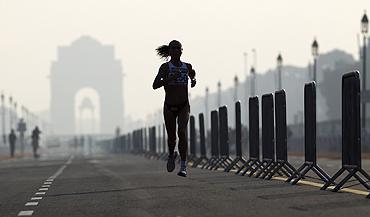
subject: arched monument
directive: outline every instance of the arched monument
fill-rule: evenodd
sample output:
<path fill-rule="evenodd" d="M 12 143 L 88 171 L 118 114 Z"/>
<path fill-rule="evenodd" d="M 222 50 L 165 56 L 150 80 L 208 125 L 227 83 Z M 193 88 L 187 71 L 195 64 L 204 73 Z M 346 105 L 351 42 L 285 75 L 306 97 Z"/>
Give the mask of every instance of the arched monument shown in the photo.
<path fill-rule="evenodd" d="M 95 107 L 92 102 L 90 98 L 86 97 L 82 100 L 82 101 L 78 107 L 79 117 L 80 120 L 77 122 L 79 126 L 79 128 L 78 132 L 84 132 L 90 134 L 96 133 L 95 128 L 96 128 L 95 125 L 96 122 L 94 112 L 95 114 Z M 88 123 L 85 123 L 83 118 L 83 114 L 86 110 L 89 114 Z"/>
<path fill-rule="evenodd" d="M 63 46 L 58 48 L 57 60 L 52 63 L 50 77 L 51 98 L 50 111 L 50 116 L 54 132 L 58 134 L 75 134 L 75 96 L 82 88 L 92 88 L 99 94 L 100 114 L 100 132 L 112 134 L 117 126 L 122 126 L 123 122 L 123 105 L 122 72 L 121 62 L 115 58 L 113 45 L 103 45 L 96 40 L 88 36 L 82 36 L 69 46 Z"/>

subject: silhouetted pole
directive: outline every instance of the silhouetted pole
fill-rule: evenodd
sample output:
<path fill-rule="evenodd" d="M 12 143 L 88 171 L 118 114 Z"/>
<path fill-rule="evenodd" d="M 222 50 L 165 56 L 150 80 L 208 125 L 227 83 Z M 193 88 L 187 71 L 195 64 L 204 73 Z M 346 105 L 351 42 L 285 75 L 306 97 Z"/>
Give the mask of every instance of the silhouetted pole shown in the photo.
<path fill-rule="evenodd" d="M 253 66 L 256 71 L 257 65 L 257 53 L 255 49 L 252 49 L 253 57 Z"/>
<path fill-rule="evenodd" d="M 256 75 L 257 59 L 257 53 L 255 49 L 252 49 L 253 59 L 253 66 L 251 68 L 250 72 L 252 76 L 251 81 L 251 96 L 255 96 L 256 94 Z"/>
<path fill-rule="evenodd" d="M 221 97 L 221 84 L 220 80 L 217 84 L 218 92 L 218 99 L 217 104 L 218 102 L 218 107 L 221 107 L 221 102 L 222 104 Z"/>
<path fill-rule="evenodd" d="M 248 76 L 247 59 L 247 52 L 245 52 L 243 53 L 244 59 L 244 66 L 245 82 L 244 86 L 245 96 L 245 108 L 248 108 L 248 101 L 249 97 L 247 93 L 248 88 L 247 81 Z M 248 116 L 246 115 L 244 115 L 245 117 L 244 123 L 247 125 L 248 121 Z"/>
<path fill-rule="evenodd" d="M 205 92 L 205 122 L 206 132 L 207 132 L 209 128 L 207 127 L 209 127 L 208 123 L 209 119 L 208 120 L 209 116 L 209 89 L 210 88 L 206 87 Z"/>
<path fill-rule="evenodd" d="M 5 97 L 2 91 L 1 96 L 1 100 L 2 116 L 2 130 L 3 144 L 6 144 L 7 143 L 6 138 L 6 131 L 5 127 L 6 129 L 5 120 Z"/>
<path fill-rule="evenodd" d="M 319 46 L 317 42 L 316 38 L 315 38 L 312 44 L 311 49 L 313 57 L 314 64 L 313 69 L 313 82 L 314 80 L 317 84 L 317 59 L 319 51 L 318 50 Z"/>
<path fill-rule="evenodd" d="M 245 52 L 243 53 L 244 61 L 244 71 L 246 77 L 247 75 L 247 52 Z"/>
<path fill-rule="evenodd" d="M 17 106 L 18 106 L 16 101 L 15 103 L 14 101 L 14 115 L 15 123 L 17 123 L 18 119 Z"/>
<path fill-rule="evenodd" d="M 251 96 L 255 96 L 256 94 L 256 86 L 255 88 L 256 80 L 256 75 L 254 67 L 252 67 L 250 71 L 251 75 Z"/>
<path fill-rule="evenodd" d="M 277 58 L 277 62 L 278 78 L 278 90 L 281 90 L 282 88 L 282 68 L 283 60 L 281 55 L 280 52 Z"/>
<path fill-rule="evenodd" d="M 24 116 L 26 124 L 27 124 L 28 127 L 29 125 L 29 129 L 32 129 L 31 123 L 30 123 L 28 110 L 25 106 L 24 111 L 25 116 Z"/>
<path fill-rule="evenodd" d="M 33 128 L 34 128 L 36 124 L 35 121 L 35 117 L 33 113 L 32 112 L 28 113 L 30 114 L 30 120 L 32 127 Z"/>
<path fill-rule="evenodd" d="M 10 129 L 9 129 L 10 131 L 13 127 L 13 120 L 12 109 L 13 99 L 11 95 L 9 98 L 9 107 L 8 105 L 9 113 L 9 117 Z"/>
<path fill-rule="evenodd" d="M 308 66 L 308 80 L 306 81 L 311 81 L 312 75 L 312 65 L 310 61 L 309 62 L 307 68 Z"/>
<path fill-rule="evenodd" d="M 362 90 L 364 94 L 367 90 L 366 85 L 366 47 L 368 28 L 368 19 L 365 11 L 363 16 L 361 20 L 361 31 L 363 35 L 363 56 L 362 60 L 363 64 L 362 81 Z M 362 115 L 363 119 L 362 120 L 362 128 L 365 129 L 366 129 L 366 103 L 367 102 L 363 101 L 362 106 Z"/>
<path fill-rule="evenodd" d="M 234 78 L 234 104 L 238 99 L 238 84 L 239 86 L 238 78 L 236 75 Z"/>
<path fill-rule="evenodd" d="M 234 99 L 233 104 L 235 104 L 238 100 L 238 89 L 239 83 L 237 75 L 234 77 Z M 236 130 L 236 123 L 234 120 L 233 125 L 233 126 Z"/>

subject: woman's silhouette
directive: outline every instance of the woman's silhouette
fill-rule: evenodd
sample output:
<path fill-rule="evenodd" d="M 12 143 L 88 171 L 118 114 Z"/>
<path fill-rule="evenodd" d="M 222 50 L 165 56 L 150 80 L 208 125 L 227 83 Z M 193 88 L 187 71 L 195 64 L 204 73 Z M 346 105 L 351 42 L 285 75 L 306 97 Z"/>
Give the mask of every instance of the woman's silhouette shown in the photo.
<path fill-rule="evenodd" d="M 169 155 L 167 163 L 167 171 L 172 172 L 175 168 L 175 160 L 177 155 L 174 151 L 176 144 L 176 122 L 177 120 L 178 135 L 179 139 L 178 148 L 180 153 L 181 161 L 180 171 L 178 173 L 179 176 L 186 177 L 186 162 L 188 141 L 187 140 L 187 126 L 189 118 L 190 106 L 188 96 L 188 79 L 191 78 L 191 87 L 194 87 L 196 83 L 195 72 L 192 68 L 191 64 L 183 62 L 180 59 L 182 52 L 182 46 L 179 41 L 173 40 L 167 45 L 160 46 L 156 50 L 159 56 L 167 60 L 169 56 L 171 61 L 164 63 L 160 66 L 159 71 L 153 83 L 153 90 L 163 86 L 165 91 L 165 98 L 163 112 L 168 138 Z"/>

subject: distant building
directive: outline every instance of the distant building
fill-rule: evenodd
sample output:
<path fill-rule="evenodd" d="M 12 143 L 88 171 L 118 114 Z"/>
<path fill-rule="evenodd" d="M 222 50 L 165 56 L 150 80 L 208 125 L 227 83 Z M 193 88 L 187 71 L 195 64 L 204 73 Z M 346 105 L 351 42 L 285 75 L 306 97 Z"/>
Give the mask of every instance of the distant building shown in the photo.
<path fill-rule="evenodd" d="M 123 107 L 122 70 L 121 61 L 115 58 L 114 53 L 114 47 L 110 45 L 103 45 L 96 40 L 88 36 L 82 36 L 69 46 L 63 46 L 58 48 L 58 53 L 57 60 L 52 62 L 50 77 L 51 98 L 50 105 L 50 118 L 53 128 L 54 133 L 59 134 L 73 134 L 76 132 L 75 101 L 76 94 L 83 88 L 91 88 L 95 90 L 99 96 L 100 111 L 99 115 L 100 119 L 100 133 L 114 133 L 114 129 L 118 126 L 122 126 L 124 114 Z"/>

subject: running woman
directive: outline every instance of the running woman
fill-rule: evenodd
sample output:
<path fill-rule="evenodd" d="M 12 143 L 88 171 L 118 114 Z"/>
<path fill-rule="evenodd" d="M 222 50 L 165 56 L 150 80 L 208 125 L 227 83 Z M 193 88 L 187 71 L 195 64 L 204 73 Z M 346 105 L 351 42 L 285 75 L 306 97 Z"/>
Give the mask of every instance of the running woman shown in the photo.
<path fill-rule="evenodd" d="M 187 148 L 188 144 L 187 137 L 187 126 L 189 118 L 190 106 L 188 96 L 188 79 L 190 78 L 192 87 L 196 86 L 195 72 L 192 68 L 191 64 L 183 62 L 180 59 L 182 52 L 182 46 L 179 41 L 173 40 L 167 45 L 162 45 L 156 49 L 158 55 L 162 58 L 168 60 L 169 56 L 171 61 L 164 63 L 160 66 L 159 71 L 153 83 L 153 89 L 157 89 L 163 86 L 165 91 L 165 98 L 163 112 L 168 138 L 169 157 L 167 163 L 167 171 L 172 172 L 175 168 L 175 160 L 178 154 L 174 152 L 176 144 L 176 120 L 178 130 L 177 132 L 179 140 L 178 145 L 178 151 L 179 149 L 181 159 L 180 170 L 177 175 L 185 177 L 187 176 L 186 168 Z"/>

